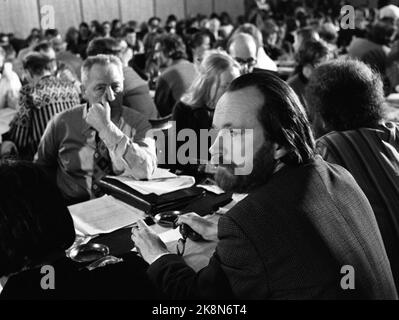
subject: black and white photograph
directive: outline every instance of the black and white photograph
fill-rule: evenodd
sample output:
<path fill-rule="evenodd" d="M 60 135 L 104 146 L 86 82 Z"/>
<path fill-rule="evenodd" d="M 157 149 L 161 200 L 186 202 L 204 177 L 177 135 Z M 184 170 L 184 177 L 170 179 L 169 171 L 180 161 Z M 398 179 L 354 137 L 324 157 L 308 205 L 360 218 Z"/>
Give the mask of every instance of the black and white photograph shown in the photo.
<path fill-rule="evenodd" d="M 267 308 L 263 301 L 279 300 L 290 301 L 398 300 L 399 280 L 399 1 L 379 0 L 0 0 L 0 305 L 25 301 L 130 301 L 130 306 L 143 310 L 139 319 L 221 319 L 252 319 L 256 309 Z"/>

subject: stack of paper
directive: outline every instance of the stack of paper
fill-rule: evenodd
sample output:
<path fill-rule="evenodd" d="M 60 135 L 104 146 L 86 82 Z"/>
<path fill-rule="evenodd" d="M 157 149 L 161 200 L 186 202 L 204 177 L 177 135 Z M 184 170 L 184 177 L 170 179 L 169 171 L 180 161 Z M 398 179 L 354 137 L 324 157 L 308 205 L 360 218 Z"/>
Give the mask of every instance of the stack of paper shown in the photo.
<path fill-rule="evenodd" d="M 134 180 L 128 177 L 113 177 L 111 178 L 116 179 L 144 195 L 147 195 L 153 193 L 157 195 L 161 195 L 183 189 L 192 187 L 195 183 L 194 177 L 188 176 L 173 176 L 175 177 L 163 178 L 158 178 L 147 181 L 140 181 Z"/>
<path fill-rule="evenodd" d="M 133 207 L 127 205 L 111 196 L 104 196 L 104 197 L 68 207 L 73 219 L 75 230 L 78 235 L 90 236 L 112 232 L 121 228 L 134 224 L 139 220 L 145 218 L 144 212 Z"/>

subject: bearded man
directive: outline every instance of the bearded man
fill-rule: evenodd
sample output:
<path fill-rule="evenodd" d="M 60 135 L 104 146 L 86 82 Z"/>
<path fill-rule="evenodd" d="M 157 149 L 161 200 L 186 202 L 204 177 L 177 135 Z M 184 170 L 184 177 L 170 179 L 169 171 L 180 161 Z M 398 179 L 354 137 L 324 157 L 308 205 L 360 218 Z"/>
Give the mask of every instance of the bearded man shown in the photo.
<path fill-rule="evenodd" d="M 217 104 L 213 124 L 220 132 L 210 151 L 213 162 L 218 164 L 216 179 L 219 186 L 227 191 L 244 192 L 250 194 L 219 219 L 217 225 L 194 214 L 180 216 L 179 223 L 188 225 L 205 239 L 219 241 L 208 266 L 197 273 L 188 266 L 181 257 L 168 251 L 160 239 L 140 220 L 138 229 L 132 229 L 132 239 L 141 255 L 150 265 L 147 273 L 157 286 L 171 298 L 180 299 L 341 299 L 396 299 L 397 295 L 390 266 L 378 227 L 368 200 L 351 175 L 343 168 L 326 162 L 314 153 L 314 141 L 308 121 L 298 97 L 288 85 L 273 74 L 266 72 L 247 74 L 233 81 L 230 87 Z M 239 141 L 250 132 L 252 136 L 253 151 L 242 155 L 245 146 Z M 354 285 L 347 286 L 340 271 L 349 269 L 354 271 Z M 248 167 L 253 169 L 244 174 Z"/>

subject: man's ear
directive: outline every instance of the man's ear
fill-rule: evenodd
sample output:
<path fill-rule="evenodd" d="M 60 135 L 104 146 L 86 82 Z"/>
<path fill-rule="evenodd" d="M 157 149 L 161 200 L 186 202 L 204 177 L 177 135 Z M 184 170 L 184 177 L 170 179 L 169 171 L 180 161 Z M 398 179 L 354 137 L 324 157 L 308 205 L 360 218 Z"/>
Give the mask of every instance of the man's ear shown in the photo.
<path fill-rule="evenodd" d="M 274 159 L 277 160 L 279 160 L 288 154 L 289 152 L 286 147 L 279 145 L 281 144 L 274 143 L 273 146 Z"/>

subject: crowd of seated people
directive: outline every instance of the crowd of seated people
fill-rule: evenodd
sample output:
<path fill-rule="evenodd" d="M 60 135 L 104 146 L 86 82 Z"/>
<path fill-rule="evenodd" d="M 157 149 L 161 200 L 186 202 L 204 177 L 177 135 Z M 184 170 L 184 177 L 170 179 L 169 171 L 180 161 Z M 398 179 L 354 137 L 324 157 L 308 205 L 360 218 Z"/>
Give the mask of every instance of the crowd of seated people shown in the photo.
<path fill-rule="evenodd" d="M 82 22 L 78 28 L 70 27 L 64 39 L 57 29 L 33 30 L 25 41 L 1 33 L 0 60 L 0 112 L 11 108 L 15 114 L 6 131 L 1 131 L 0 148 L 0 186 L 4 195 L 21 190 L 22 209 L 0 203 L 0 229 L 32 228 L 25 238 L 14 239 L 14 234 L 0 233 L 0 273 L 5 297 L 16 297 L 24 281 L 36 281 L 38 268 L 49 254 L 66 249 L 73 237 L 69 214 L 64 207 L 103 196 L 99 181 L 106 175 L 124 176 L 139 180 L 149 180 L 157 167 L 157 146 L 152 134 L 154 122 L 173 120 L 177 133 L 188 128 L 200 136 L 200 130 L 216 130 L 218 134 L 207 154 L 202 154 L 202 141 L 198 140 L 196 158 L 188 163 L 165 165 L 175 172 L 201 177 L 201 160 L 218 164 L 213 181 L 225 191 L 250 194 L 215 224 L 194 214 L 182 215 L 178 222 L 187 224 L 206 239 L 220 241 L 208 265 L 198 274 L 189 268 L 182 258 L 168 251 L 159 238 L 142 222 L 132 230 L 132 240 L 145 261 L 134 258 L 158 292 L 170 298 L 337 299 L 396 299 L 399 286 L 399 127 L 395 115 L 387 114 L 386 97 L 399 89 L 399 14 L 389 6 L 379 10 L 355 8 L 355 29 L 340 28 L 340 7 L 312 5 L 305 0 L 303 6 L 273 7 L 255 7 L 233 22 L 227 13 L 195 16 L 182 20 L 171 14 L 165 22 L 154 16 L 141 25 L 134 21 Z M 40 227 L 43 217 L 27 188 L 36 188 L 45 178 L 55 186 L 53 206 L 59 206 L 59 219 L 67 220 L 57 236 Z M 340 267 L 344 265 L 354 265 L 358 278 L 355 291 L 342 291 Z M 23 252 L 19 241 L 29 243 L 31 235 L 37 243 L 55 238 L 54 246 L 36 254 L 34 249 Z M 253 134 L 253 154 L 247 156 L 240 141 L 245 135 L 236 135 L 234 129 L 250 129 Z M 236 173 L 250 163 L 253 169 L 247 174 Z M 73 269 L 61 265 L 67 278 Z M 9 219 L 16 209 L 19 213 L 15 220 Z M 26 186 L 22 175 L 30 177 Z M 13 261 L 23 254 L 23 262 Z M 85 291 L 89 297 L 94 291 Z"/>

